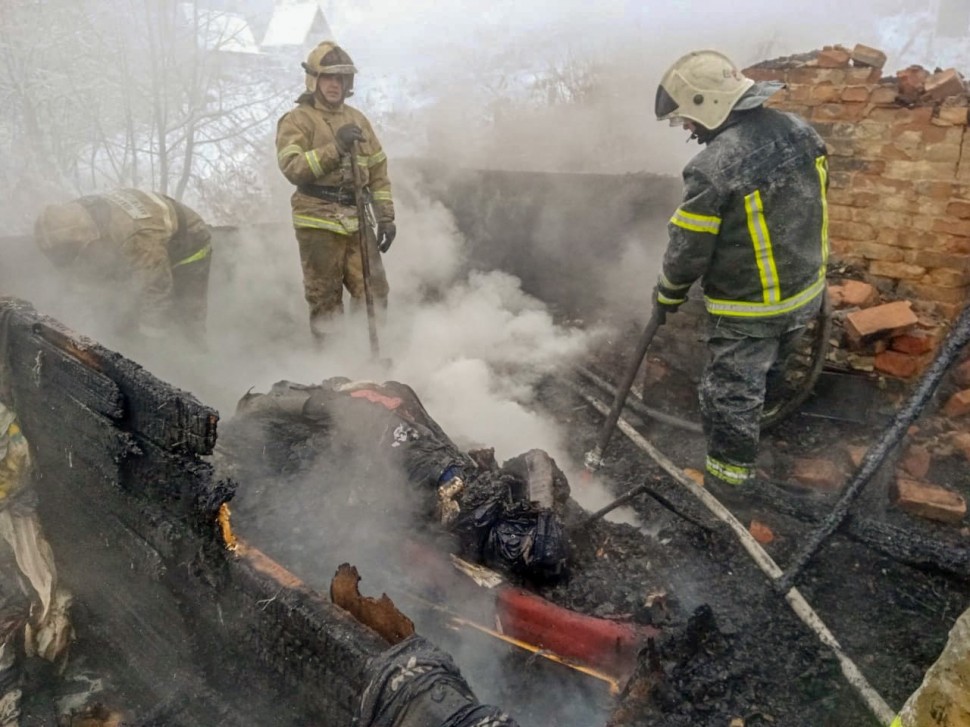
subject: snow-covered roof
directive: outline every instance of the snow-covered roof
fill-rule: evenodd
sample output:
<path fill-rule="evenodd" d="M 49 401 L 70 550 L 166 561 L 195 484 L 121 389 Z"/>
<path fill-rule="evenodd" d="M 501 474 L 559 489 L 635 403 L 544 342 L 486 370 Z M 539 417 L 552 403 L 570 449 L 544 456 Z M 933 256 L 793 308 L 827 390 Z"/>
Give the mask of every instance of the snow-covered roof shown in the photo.
<path fill-rule="evenodd" d="M 322 32 L 326 37 L 313 38 L 314 42 L 333 38 L 318 0 L 302 0 L 288 1 L 284 0 L 276 3 L 262 43 L 263 48 L 294 46 L 301 46 L 306 42 L 308 34 L 313 30 L 318 34 Z M 318 24 L 322 19 L 322 28 Z"/>
<path fill-rule="evenodd" d="M 183 20 L 189 27 L 196 26 L 198 30 L 199 43 L 207 50 L 240 53 L 259 54 L 260 50 L 247 20 L 239 14 L 202 8 L 191 2 L 180 3 L 180 8 Z"/>

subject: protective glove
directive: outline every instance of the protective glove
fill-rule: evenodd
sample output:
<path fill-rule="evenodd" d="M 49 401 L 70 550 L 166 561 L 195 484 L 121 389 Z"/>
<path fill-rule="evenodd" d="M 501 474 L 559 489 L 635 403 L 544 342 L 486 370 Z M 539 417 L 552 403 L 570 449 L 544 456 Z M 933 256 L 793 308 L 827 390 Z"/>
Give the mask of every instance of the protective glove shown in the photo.
<path fill-rule="evenodd" d="M 392 220 L 387 222 L 379 222 L 377 228 L 377 238 L 378 248 L 381 253 L 386 253 L 390 247 L 396 235 L 396 226 Z"/>
<path fill-rule="evenodd" d="M 668 314 L 675 313 L 686 300 L 687 288 L 675 289 L 665 285 L 661 280 L 655 287 L 653 293 L 654 305 L 664 318 Z"/>
<path fill-rule="evenodd" d="M 358 125 L 351 123 L 340 127 L 335 133 L 335 142 L 338 149 L 342 154 L 346 154 L 350 152 L 355 142 L 364 141 L 364 136 L 362 130 Z"/>

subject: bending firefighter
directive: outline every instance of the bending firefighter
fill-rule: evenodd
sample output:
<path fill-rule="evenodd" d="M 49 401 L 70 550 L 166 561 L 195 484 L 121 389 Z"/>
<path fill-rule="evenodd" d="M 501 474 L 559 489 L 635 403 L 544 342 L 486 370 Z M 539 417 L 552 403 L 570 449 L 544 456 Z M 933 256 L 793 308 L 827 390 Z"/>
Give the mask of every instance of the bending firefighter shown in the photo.
<path fill-rule="evenodd" d="M 311 332 L 318 343 L 323 340 L 335 315 L 343 311 L 343 287 L 347 288 L 356 305 L 364 299 L 364 274 L 360 246 L 361 222 L 358 218 L 352 159 L 356 158 L 362 189 L 372 202 L 377 226 L 376 241 L 372 235 L 362 235 L 368 247 L 371 293 L 381 308 L 386 307 L 388 284 L 378 251 L 386 253 L 395 237 L 394 211 L 386 157 L 369 121 L 362 113 L 344 102 L 352 93 L 356 70 L 348 53 L 329 40 L 318 45 L 304 63 L 306 90 L 297 100 L 297 107 L 279 119 L 277 134 L 277 160 L 284 175 L 296 188 L 291 199 L 294 225 L 301 256 L 306 300 L 309 306 Z"/>
<path fill-rule="evenodd" d="M 663 312 L 674 312 L 686 300 L 689 287 L 700 278 L 708 315 L 708 359 L 700 386 L 700 401 L 707 446 L 705 479 L 716 484 L 741 485 L 753 475 L 759 440 L 759 425 L 767 383 L 783 374 L 785 362 L 808 323 L 817 315 L 823 299 L 828 248 L 826 195 L 827 165 L 825 144 L 814 130 L 798 116 L 764 107 L 765 100 L 783 87 L 777 83 L 757 83 L 743 76 L 729 59 L 715 51 L 695 51 L 681 58 L 665 73 L 656 94 L 656 118 L 682 125 L 704 148 L 683 169 L 684 199 L 669 221 L 669 240 L 654 300 Z"/>
<path fill-rule="evenodd" d="M 63 668 L 72 631 L 67 614 L 71 599 L 67 592 L 57 587 L 57 575 L 50 546 L 45 539 L 35 512 L 28 483 L 31 469 L 29 449 L 14 412 L 0 401 L 0 535 L 6 547 L 0 546 L 0 727 L 16 727 L 20 718 L 25 658 L 39 658 Z"/>
<path fill-rule="evenodd" d="M 185 205 L 163 195 L 132 189 L 120 189 L 113 192 L 82 197 L 71 202 L 46 207 L 35 223 L 35 239 L 39 247 L 57 267 L 69 270 L 75 278 L 74 283 L 91 287 L 90 298 L 102 297 L 106 310 L 122 333 L 134 331 L 149 338 L 159 338 L 176 329 L 194 343 L 204 342 L 211 249 L 209 228 L 199 215 Z M 130 305 L 119 301 L 116 288 L 123 290 L 131 297 Z"/>

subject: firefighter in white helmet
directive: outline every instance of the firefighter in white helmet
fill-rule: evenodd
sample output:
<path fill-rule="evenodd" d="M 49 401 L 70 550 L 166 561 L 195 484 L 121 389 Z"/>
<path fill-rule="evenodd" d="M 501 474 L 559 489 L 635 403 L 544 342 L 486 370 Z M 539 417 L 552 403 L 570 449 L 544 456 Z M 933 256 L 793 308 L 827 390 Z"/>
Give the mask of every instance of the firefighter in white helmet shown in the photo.
<path fill-rule="evenodd" d="M 828 172 L 825 143 L 802 118 L 764 106 L 766 100 L 784 86 L 777 83 L 754 83 L 720 52 L 705 50 L 687 54 L 675 62 L 663 76 L 656 93 L 656 117 L 684 127 L 704 148 L 684 167 L 684 199 L 669 221 L 669 241 L 655 293 L 655 304 L 667 313 L 678 310 L 693 283 L 700 279 L 709 320 L 708 360 L 700 385 L 700 400 L 707 443 L 706 480 L 716 485 L 743 486 L 754 473 L 766 384 L 782 374 L 786 358 L 809 322 L 817 315 L 824 296 L 828 241 L 826 195 Z"/>
<path fill-rule="evenodd" d="M 387 252 L 396 235 L 395 216 L 386 156 L 370 123 L 363 113 L 344 102 L 352 94 L 356 69 L 349 55 L 337 44 L 326 40 L 312 50 L 304 64 L 306 92 L 297 99 L 297 106 L 279 120 L 276 140 L 278 164 L 285 177 L 296 187 L 291 199 L 293 221 L 300 252 L 311 333 L 319 343 L 323 340 L 334 316 L 343 311 L 343 288 L 347 289 L 356 304 L 364 299 L 363 265 L 358 242 L 359 224 L 351 155 L 356 152 L 363 186 L 370 190 L 377 226 L 376 249 L 370 250 L 369 261 L 371 292 L 379 305 L 386 305 L 388 285 L 379 253 Z"/>

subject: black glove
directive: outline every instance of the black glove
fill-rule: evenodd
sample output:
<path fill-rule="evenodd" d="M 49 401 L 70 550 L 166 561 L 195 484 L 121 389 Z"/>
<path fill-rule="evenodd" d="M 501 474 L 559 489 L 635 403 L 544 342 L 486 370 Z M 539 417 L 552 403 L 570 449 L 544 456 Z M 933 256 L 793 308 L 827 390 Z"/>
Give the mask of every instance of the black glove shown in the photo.
<path fill-rule="evenodd" d="M 351 123 L 340 127 L 335 134 L 335 140 L 338 150 L 343 154 L 350 152 L 355 142 L 359 142 L 364 140 L 364 136 L 360 127 L 355 124 Z"/>
<path fill-rule="evenodd" d="M 377 240 L 378 248 L 381 253 L 386 253 L 390 247 L 396 235 L 396 226 L 392 220 L 387 222 L 379 222 L 377 228 Z"/>
<path fill-rule="evenodd" d="M 686 300 L 687 292 L 689 288 L 673 288 L 664 284 L 659 281 L 653 292 L 654 304 L 663 316 L 671 313 L 675 313 Z"/>

